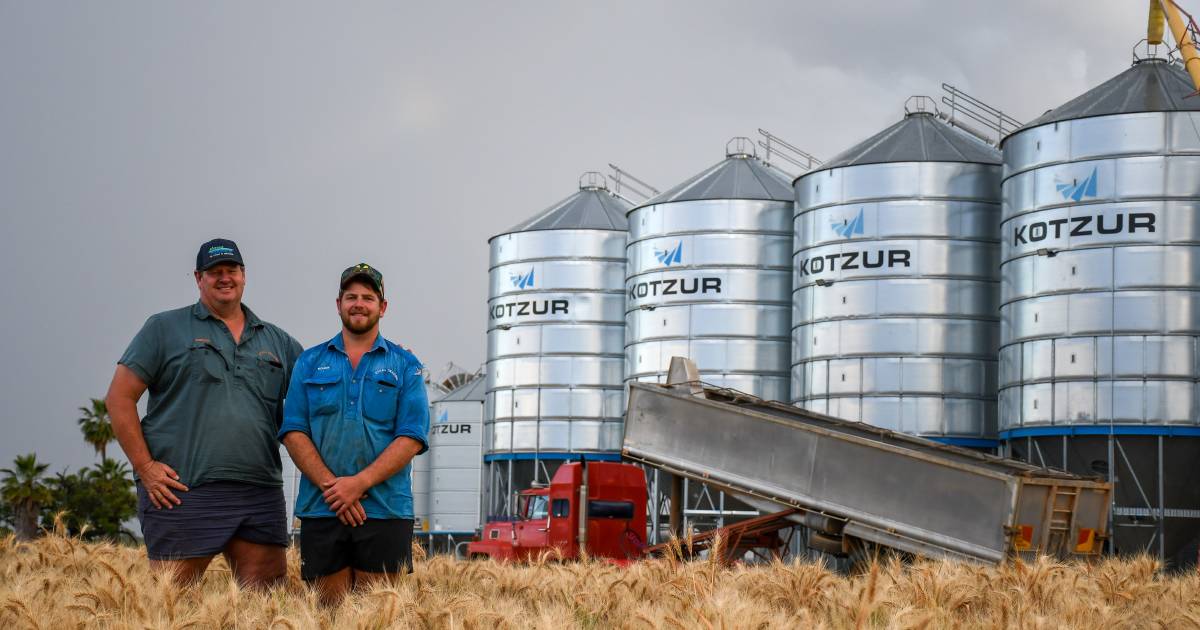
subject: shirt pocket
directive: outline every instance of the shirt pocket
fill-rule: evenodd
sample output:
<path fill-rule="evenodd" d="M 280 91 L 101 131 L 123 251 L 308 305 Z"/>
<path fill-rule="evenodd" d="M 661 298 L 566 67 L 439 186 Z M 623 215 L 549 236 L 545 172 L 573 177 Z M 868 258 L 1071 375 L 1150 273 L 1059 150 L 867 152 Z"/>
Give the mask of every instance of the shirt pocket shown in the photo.
<path fill-rule="evenodd" d="M 283 385 L 283 364 L 274 354 L 268 351 L 260 351 L 255 360 L 253 375 L 256 384 L 263 397 L 272 401 L 278 401 Z"/>
<path fill-rule="evenodd" d="M 364 397 L 363 412 L 364 416 L 372 420 L 386 422 L 394 421 L 397 413 L 397 402 L 399 394 L 399 388 L 397 383 L 391 375 L 386 372 L 382 372 L 368 378 L 364 384 L 363 399 Z"/>
<path fill-rule="evenodd" d="M 224 357 L 220 353 L 210 342 L 196 341 L 190 346 L 186 366 L 191 378 L 201 383 L 218 383 L 223 382 L 227 371 Z"/>
<path fill-rule="evenodd" d="M 324 373 L 318 373 L 304 380 L 305 394 L 311 416 L 329 415 L 334 413 L 340 408 L 342 387 L 340 377 L 331 370 Z"/>

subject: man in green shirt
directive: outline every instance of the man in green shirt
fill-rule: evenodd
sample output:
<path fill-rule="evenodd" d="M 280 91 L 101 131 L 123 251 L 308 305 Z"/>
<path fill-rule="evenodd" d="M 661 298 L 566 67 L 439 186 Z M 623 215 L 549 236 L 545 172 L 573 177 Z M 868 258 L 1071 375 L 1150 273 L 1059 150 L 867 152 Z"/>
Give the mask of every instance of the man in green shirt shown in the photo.
<path fill-rule="evenodd" d="M 170 570 L 181 584 L 198 581 L 216 553 L 223 553 L 241 584 L 265 588 L 286 576 L 286 508 L 282 491 L 281 462 L 276 438 L 291 369 L 303 348 L 280 328 L 261 320 L 241 302 L 246 270 L 235 242 L 217 238 L 200 246 L 194 273 L 200 295 L 196 304 L 151 316 L 120 359 L 106 398 L 115 434 L 137 475 L 138 513 L 152 568 Z M 149 401 L 145 418 L 138 417 L 137 402 L 148 389 Z"/>

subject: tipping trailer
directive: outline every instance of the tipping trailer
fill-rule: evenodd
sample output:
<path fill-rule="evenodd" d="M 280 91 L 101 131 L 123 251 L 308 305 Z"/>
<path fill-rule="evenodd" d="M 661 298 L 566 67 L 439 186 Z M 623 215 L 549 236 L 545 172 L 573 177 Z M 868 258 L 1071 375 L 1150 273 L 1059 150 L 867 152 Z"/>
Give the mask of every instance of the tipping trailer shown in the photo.
<path fill-rule="evenodd" d="M 678 357 L 672 359 L 667 385 L 631 382 L 623 448 L 624 456 L 682 477 L 699 480 L 748 499 L 752 504 L 794 510 L 786 518 L 810 528 L 811 537 L 850 553 L 862 541 L 927 557 L 965 559 L 996 564 L 1013 555 L 1098 556 L 1107 534 L 1111 484 L 844 420 L 700 383 L 695 364 Z"/>

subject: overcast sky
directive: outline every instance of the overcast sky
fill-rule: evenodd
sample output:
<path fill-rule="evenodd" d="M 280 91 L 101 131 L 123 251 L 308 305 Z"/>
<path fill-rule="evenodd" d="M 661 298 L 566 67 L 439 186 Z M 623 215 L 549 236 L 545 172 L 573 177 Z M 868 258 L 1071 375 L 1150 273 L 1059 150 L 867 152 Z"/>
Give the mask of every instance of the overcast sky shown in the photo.
<path fill-rule="evenodd" d="M 384 334 L 414 350 L 436 375 L 449 360 L 472 369 L 484 360 L 488 238 L 575 191 L 579 174 L 617 164 L 664 190 L 722 158 L 726 140 L 764 128 L 826 158 L 898 120 L 908 95 L 938 93 L 942 81 L 951 83 L 1025 121 L 1127 68 L 1134 44 L 1145 35 L 1145 3 L 1125 0 L 1009 1 L 710 2 L 344 3 L 260 2 L 0 2 L 0 267 L 9 273 L 0 307 L 4 359 L 0 368 L 0 467 L 32 450 L 58 470 L 94 462 L 76 427 L 77 407 L 104 394 L 118 357 L 149 314 L 192 303 L 197 295 L 191 273 L 198 244 L 219 235 L 237 240 L 247 262 L 246 304 L 309 346 L 337 333 L 336 282 L 342 268 L 364 259 L 384 271 L 391 299 Z"/>

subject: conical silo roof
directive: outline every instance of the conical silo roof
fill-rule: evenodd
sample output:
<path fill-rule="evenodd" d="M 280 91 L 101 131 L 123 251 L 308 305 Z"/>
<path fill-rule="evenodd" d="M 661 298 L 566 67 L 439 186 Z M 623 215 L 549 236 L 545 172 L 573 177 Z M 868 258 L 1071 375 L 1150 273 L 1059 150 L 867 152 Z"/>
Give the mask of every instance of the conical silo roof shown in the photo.
<path fill-rule="evenodd" d="M 944 122 L 929 112 L 914 112 L 906 115 L 902 120 L 834 157 L 803 176 L 828 169 L 871 164 L 902 162 L 959 162 L 993 164 L 1001 164 L 1001 154 L 997 149 Z"/>
<path fill-rule="evenodd" d="M 591 229 L 625 231 L 629 228 L 625 214 L 632 207 L 629 202 L 609 191 L 603 182 L 603 175 L 590 173 L 581 178 L 579 191 L 544 210 L 533 217 L 497 235 L 530 231 L 547 230 Z M 594 175 L 599 177 L 588 177 Z"/>
<path fill-rule="evenodd" d="M 727 150 L 727 158 L 665 192 L 643 203 L 640 207 L 665 203 L 700 200 L 737 199 L 793 201 L 794 194 L 786 177 L 765 164 L 751 153 Z"/>
<path fill-rule="evenodd" d="M 440 402 L 469 401 L 484 402 L 486 391 L 486 379 L 485 375 L 481 374 L 469 382 L 453 390 L 437 401 Z"/>
<path fill-rule="evenodd" d="M 1109 80 L 1026 124 L 1021 130 L 1056 122 L 1090 117 L 1145 112 L 1182 111 L 1200 111 L 1200 96 L 1187 98 L 1196 92 L 1189 75 L 1177 64 L 1158 58 L 1151 58 L 1137 61 L 1129 68 Z"/>

